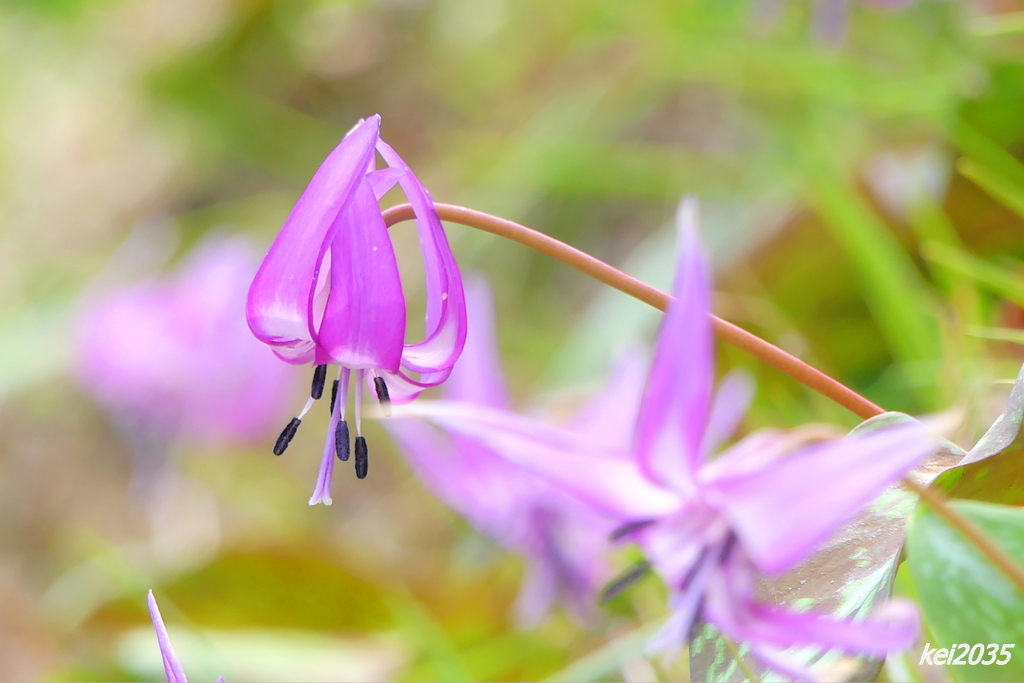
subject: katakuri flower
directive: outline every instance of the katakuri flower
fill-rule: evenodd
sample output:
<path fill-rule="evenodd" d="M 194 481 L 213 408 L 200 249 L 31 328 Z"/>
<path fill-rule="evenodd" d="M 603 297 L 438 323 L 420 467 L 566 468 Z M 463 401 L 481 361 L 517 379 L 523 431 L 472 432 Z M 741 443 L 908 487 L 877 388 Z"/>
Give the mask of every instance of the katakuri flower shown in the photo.
<path fill-rule="evenodd" d="M 76 370 L 82 387 L 109 411 L 118 422 L 144 443 L 167 443 L 178 439 L 197 444 L 252 442 L 266 437 L 267 424 L 281 418 L 291 394 L 295 374 L 250 335 L 241 312 L 248 281 L 256 271 L 258 258 L 250 244 L 241 238 L 215 235 L 203 241 L 173 273 L 109 290 L 90 292 L 80 306 L 76 338 Z"/>
<path fill-rule="evenodd" d="M 617 516 L 623 523 L 612 538 L 637 542 L 668 587 L 673 614 L 654 643 L 659 647 L 677 647 L 685 643 L 698 616 L 713 624 L 728 637 L 745 643 L 765 665 L 793 678 L 812 678 L 814 674 L 784 651 L 792 646 L 813 645 L 879 656 L 912 646 L 920 624 L 913 603 L 893 600 L 867 620 L 844 620 L 813 612 L 796 612 L 758 600 L 755 589 L 759 575 L 777 576 L 796 567 L 887 486 L 935 450 L 938 441 L 933 429 L 917 421 L 861 436 L 808 444 L 799 433 L 756 432 L 710 461 L 707 457 L 735 430 L 743 416 L 749 390 L 731 380 L 713 398 L 713 347 L 709 316 L 710 278 L 697 233 L 695 202 L 687 200 L 680 209 L 680 253 L 673 300 L 666 312 L 631 446 L 626 454 L 589 436 L 559 429 L 507 412 L 465 403 L 426 402 L 404 409 L 486 445 L 513 462 L 533 469 L 606 514 Z M 641 573 L 639 567 L 611 587 L 616 590 Z"/>
<path fill-rule="evenodd" d="M 171 683 L 187 683 L 187 678 L 174 651 L 167 631 L 154 596 L 151 589 L 147 598 L 149 611 L 156 634 L 167 681 Z M 219 676 L 216 683 L 224 683 L 225 677 Z"/>
<path fill-rule="evenodd" d="M 529 565 L 516 607 L 520 624 L 533 625 L 542 619 L 558 601 L 575 617 L 584 621 L 595 613 L 593 596 L 610 575 L 608 535 L 618 526 L 617 520 L 578 500 L 531 470 L 504 459 L 489 446 L 472 437 L 442 432 L 420 421 L 397 416 L 385 423 L 415 472 L 435 495 L 471 522 L 478 530 L 509 550 L 524 557 Z M 467 282 L 468 335 L 461 360 L 442 390 L 446 399 L 508 411 L 512 404 L 500 363 L 496 342 L 492 298 L 486 282 L 482 277 Z M 634 421 L 643 389 L 644 365 L 638 354 L 629 354 L 620 361 L 607 388 L 585 405 L 569 423 L 569 428 L 620 442 Z"/>
<path fill-rule="evenodd" d="M 368 474 L 368 450 L 361 432 L 361 408 L 364 386 L 374 391 L 386 415 L 392 402 L 403 403 L 447 379 L 462 350 L 466 332 L 466 314 L 461 276 L 429 194 L 403 160 L 379 136 L 380 116 L 373 116 L 358 123 L 324 161 L 291 212 L 253 280 L 247 301 L 247 318 L 252 332 L 287 363 L 315 365 L 311 397 L 282 433 L 273 449 L 276 456 L 284 452 L 309 408 L 324 393 L 328 365 L 338 365 L 338 378 L 333 382 L 330 425 L 317 482 L 310 504 L 331 504 L 330 488 L 335 456 L 347 462 L 350 452 L 349 427 L 345 417 L 350 381 L 354 374 L 355 470 L 360 479 Z M 406 345 L 406 304 L 393 247 L 377 201 L 398 183 L 414 209 L 426 273 L 426 336 L 421 342 Z M 375 149 L 387 166 L 377 170 Z"/>

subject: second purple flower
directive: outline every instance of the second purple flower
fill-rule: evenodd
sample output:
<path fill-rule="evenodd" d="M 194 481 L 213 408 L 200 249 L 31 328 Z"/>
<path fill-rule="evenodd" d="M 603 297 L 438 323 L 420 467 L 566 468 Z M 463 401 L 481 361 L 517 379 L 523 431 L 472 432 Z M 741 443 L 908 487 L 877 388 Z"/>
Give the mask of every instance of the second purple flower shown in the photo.
<path fill-rule="evenodd" d="M 337 379 L 333 380 L 330 426 L 317 482 L 310 504 L 331 504 L 330 487 L 335 454 L 341 461 L 349 460 L 351 443 L 346 411 L 350 383 L 354 384 L 355 468 L 359 479 L 368 473 L 368 450 L 361 432 L 361 407 L 364 387 L 373 391 L 386 415 L 392 401 L 402 403 L 446 380 L 462 350 L 466 333 L 465 300 L 461 276 L 429 193 L 398 154 L 379 137 L 380 117 L 375 115 L 358 123 L 325 160 L 294 207 L 254 278 L 247 301 L 247 320 L 253 333 L 287 363 L 315 365 L 310 400 L 285 428 L 275 445 L 274 454 L 282 454 L 314 401 L 322 396 L 326 385 L 328 365 L 337 365 Z M 426 273 L 426 336 L 421 342 L 406 345 L 406 305 L 396 257 L 378 202 L 397 183 L 414 209 Z M 387 166 L 378 170 L 375 152 L 379 154 Z"/>

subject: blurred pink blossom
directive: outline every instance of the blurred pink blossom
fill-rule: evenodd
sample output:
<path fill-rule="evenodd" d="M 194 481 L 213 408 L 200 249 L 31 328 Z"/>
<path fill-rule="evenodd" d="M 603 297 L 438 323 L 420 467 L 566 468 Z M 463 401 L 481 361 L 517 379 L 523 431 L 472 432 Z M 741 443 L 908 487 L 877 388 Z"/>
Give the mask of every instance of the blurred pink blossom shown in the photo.
<path fill-rule="evenodd" d="M 398 442 L 411 466 L 433 493 L 503 547 L 524 557 L 529 565 L 516 609 L 520 624 L 531 625 L 543 618 L 557 601 L 581 621 L 593 615 L 598 590 L 610 576 L 608 536 L 620 523 L 576 499 L 531 470 L 511 462 L 479 440 L 450 431 L 441 431 L 423 422 L 397 416 L 383 423 Z M 500 365 L 490 291 L 482 277 L 467 281 L 466 295 L 469 326 L 464 353 L 442 390 L 448 399 L 500 410 L 509 410 L 512 404 Z M 643 358 L 628 355 L 619 363 L 608 386 L 581 410 L 568 428 L 601 435 L 625 448 L 640 400 L 645 372 Z"/>
<path fill-rule="evenodd" d="M 245 320 L 246 294 L 259 257 L 244 239 L 219 236 L 204 240 L 176 271 L 84 298 L 77 327 L 76 371 L 82 388 L 113 414 L 117 423 L 144 432 L 147 439 L 180 440 L 198 444 L 252 442 L 271 434 L 293 397 L 294 370 L 281 363 L 268 348 L 252 337 Z"/>

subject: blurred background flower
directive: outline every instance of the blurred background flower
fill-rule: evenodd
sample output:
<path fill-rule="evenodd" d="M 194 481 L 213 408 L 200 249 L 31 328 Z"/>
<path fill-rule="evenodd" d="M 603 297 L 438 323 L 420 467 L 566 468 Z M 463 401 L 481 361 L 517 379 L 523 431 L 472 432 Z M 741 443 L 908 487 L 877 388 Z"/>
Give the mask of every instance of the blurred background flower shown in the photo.
<path fill-rule="evenodd" d="M 259 258 L 245 239 L 213 235 L 193 249 L 187 260 L 172 273 L 108 291 L 88 291 L 79 314 L 77 353 L 74 366 L 81 387 L 109 411 L 113 420 L 133 432 L 141 432 L 144 440 L 179 440 L 213 447 L 220 443 L 260 443 L 276 431 L 274 425 L 288 409 L 296 374 L 251 335 L 242 313 L 249 283 Z"/>
<path fill-rule="evenodd" d="M 573 498 L 527 469 L 514 464 L 483 441 L 451 431 L 442 432 L 417 419 L 396 417 L 383 421 L 416 473 L 436 496 L 468 519 L 478 530 L 527 560 L 528 568 L 517 601 L 517 618 L 523 627 L 535 626 L 559 603 L 584 625 L 595 622 L 599 589 L 611 576 L 609 536 L 617 526 L 616 520 Z M 486 279 L 479 275 L 469 279 L 466 293 L 469 322 L 464 352 L 441 392 L 446 401 L 504 411 L 514 410 L 498 354 L 492 295 Z M 628 442 L 638 409 L 644 373 L 642 360 L 631 354 L 623 358 L 609 385 L 582 407 L 569 423 L 570 427 L 608 444 Z"/>
<path fill-rule="evenodd" d="M 0 678 L 153 679 L 161 675 L 142 596 L 154 587 L 193 679 L 493 679 L 686 677 L 686 656 L 662 670 L 644 658 L 634 636 L 667 614 L 661 585 L 647 579 L 603 610 L 586 630 L 557 610 L 531 630 L 516 628 L 515 602 L 526 564 L 487 539 L 425 489 L 376 423 L 373 477 L 336 483 L 332 508 L 308 509 L 309 487 L 320 451 L 328 416 L 314 414 L 281 459 L 269 453 L 285 412 L 249 444 L 221 432 L 233 417 L 186 429 L 195 441 L 175 440 L 173 467 L 156 472 L 144 501 L 129 488 L 134 476 L 132 432 L 92 398 L 105 384 L 77 389 L 76 306 L 129 283 L 174 281 L 208 234 L 226 225 L 264 254 L 317 166 L 359 117 L 379 111 L 389 139 L 439 201 L 465 204 L 539 228 L 665 289 L 672 273 L 671 218 L 681 195 L 698 193 L 716 276 L 715 311 L 828 371 L 887 409 L 919 413 L 962 399 L 971 408 L 965 431 L 974 436 L 1002 409 L 1006 389 L 990 380 L 1014 376 L 1024 355 L 1005 335 L 1024 326 L 1023 256 L 1024 42 L 1012 19 L 1024 6 L 1019 0 L 921 1 L 891 11 L 865 2 L 847 2 L 845 36 L 833 45 L 815 39 L 816 1 L 785 1 L 770 26 L 754 22 L 756 0 L 654 0 L 638 3 L 477 0 L 0 0 L 0 517 Z M 623 349 L 651 343 L 659 314 L 516 245 L 451 225 L 448 235 L 461 267 L 488 273 L 497 299 L 499 348 L 512 396 L 552 415 L 570 416 Z M 720 371 L 743 365 L 759 387 L 746 427 L 787 427 L 817 420 L 852 427 L 854 417 L 732 348 L 716 348 Z M 425 297 L 415 229 L 405 223 L 391 230 L 412 322 L 421 320 Z M 113 256 L 136 229 L 180 236 L 180 244 L 136 250 L 108 271 Z M 146 367 L 144 377 L 167 377 L 162 367 Z"/>

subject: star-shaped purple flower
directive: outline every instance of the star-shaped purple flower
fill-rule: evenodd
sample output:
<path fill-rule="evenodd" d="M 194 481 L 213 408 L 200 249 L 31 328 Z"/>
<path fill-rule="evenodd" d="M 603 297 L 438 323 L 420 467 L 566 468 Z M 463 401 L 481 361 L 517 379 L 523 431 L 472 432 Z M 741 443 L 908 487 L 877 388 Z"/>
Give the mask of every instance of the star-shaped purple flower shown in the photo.
<path fill-rule="evenodd" d="M 761 601 L 754 590 L 759 575 L 775 576 L 793 569 L 887 486 L 936 449 L 935 430 L 921 423 L 908 423 L 860 437 L 809 443 L 798 433 L 756 432 L 709 461 L 708 457 L 731 434 L 743 416 L 750 389 L 734 378 L 724 383 L 713 400 L 713 347 L 709 316 L 711 281 L 698 237 L 695 201 L 687 200 L 680 210 L 680 252 L 673 301 L 666 312 L 630 449 L 622 449 L 600 437 L 552 427 L 512 413 L 462 402 L 425 402 L 405 409 L 460 434 L 478 440 L 514 463 L 529 467 L 604 513 L 615 516 L 624 523 L 612 537 L 637 542 L 668 587 L 673 614 L 655 643 L 662 647 L 681 647 L 699 615 L 728 637 L 746 643 L 767 666 L 794 678 L 811 678 L 814 674 L 783 652 L 794 645 L 816 645 L 877 656 L 907 648 L 915 641 L 919 620 L 913 604 L 894 600 L 868 620 L 842 620 L 818 613 L 798 613 Z"/>
<path fill-rule="evenodd" d="M 608 535 L 618 526 L 617 519 L 585 504 L 530 469 L 506 460 L 488 445 L 472 437 L 438 430 L 420 421 L 397 416 L 386 423 L 415 472 L 434 494 L 470 521 L 481 532 L 528 561 L 528 571 L 516 606 L 520 624 L 529 625 L 540 621 L 557 601 L 583 622 L 595 614 L 593 596 L 610 575 Z M 467 286 L 468 333 L 465 348 L 458 366 L 442 389 L 446 399 L 501 410 L 510 410 L 512 405 L 498 355 L 491 295 L 484 278 L 475 278 Z M 628 354 L 616 365 L 609 386 L 583 406 L 566 426 L 571 429 L 617 442 L 625 449 L 631 424 L 635 419 L 643 388 L 644 366 L 641 354 Z"/>

